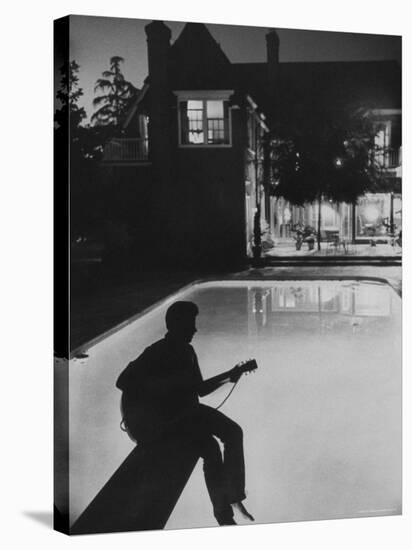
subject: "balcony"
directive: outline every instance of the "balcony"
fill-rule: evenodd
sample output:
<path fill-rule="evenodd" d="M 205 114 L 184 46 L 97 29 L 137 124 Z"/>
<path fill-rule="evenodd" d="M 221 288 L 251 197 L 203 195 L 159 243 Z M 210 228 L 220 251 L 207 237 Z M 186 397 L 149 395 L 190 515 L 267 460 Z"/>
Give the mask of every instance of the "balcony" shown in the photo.
<path fill-rule="evenodd" d="M 393 149 L 387 149 L 384 154 L 384 167 L 389 169 L 393 169 L 398 167 L 401 166 L 402 160 L 401 156 L 402 152 L 402 148 L 397 148 Z"/>
<path fill-rule="evenodd" d="M 103 156 L 103 162 L 111 164 L 129 164 L 148 163 L 148 138 L 115 138 L 106 144 Z"/>

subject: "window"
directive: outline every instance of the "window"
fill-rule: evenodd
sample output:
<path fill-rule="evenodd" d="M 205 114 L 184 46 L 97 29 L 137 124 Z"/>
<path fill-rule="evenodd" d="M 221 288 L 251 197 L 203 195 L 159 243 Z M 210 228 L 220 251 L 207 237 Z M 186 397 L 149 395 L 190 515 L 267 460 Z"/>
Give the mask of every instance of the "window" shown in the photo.
<path fill-rule="evenodd" d="M 224 145 L 230 145 L 229 126 L 229 112 L 228 101 L 219 99 L 192 99 L 184 101 L 180 101 L 180 143 L 183 145 L 209 145 L 213 146 Z"/>
<path fill-rule="evenodd" d="M 227 102 L 216 100 L 211 100 L 206 102 L 207 127 L 208 135 L 208 144 L 226 144 L 229 142 L 228 137 L 228 121 L 227 110 L 228 112 Z"/>
<path fill-rule="evenodd" d="M 388 231 L 388 224 L 390 217 L 391 201 L 390 194 L 376 193 L 374 194 L 367 194 L 359 199 L 356 208 L 356 237 L 361 238 L 381 237 L 386 235 Z"/>
<path fill-rule="evenodd" d="M 257 135 L 256 128 L 257 124 L 256 119 L 253 112 L 249 112 L 247 123 L 248 137 L 248 146 L 250 150 L 255 151 L 256 151 L 256 139 Z"/>

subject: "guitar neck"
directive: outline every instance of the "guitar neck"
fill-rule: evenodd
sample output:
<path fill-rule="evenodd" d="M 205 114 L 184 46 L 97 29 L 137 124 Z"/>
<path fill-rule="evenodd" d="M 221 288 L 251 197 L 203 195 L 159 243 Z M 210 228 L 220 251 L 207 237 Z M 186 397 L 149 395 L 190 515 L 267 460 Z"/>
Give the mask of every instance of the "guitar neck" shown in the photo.
<path fill-rule="evenodd" d="M 240 368 L 238 369 L 242 372 L 241 373 L 249 372 L 256 369 L 257 365 L 255 360 L 251 360 L 244 363 L 239 363 L 235 365 L 235 368 Z M 233 368 L 220 374 L 213 377 L 213 382 L 218 383 L 223 382 L 231 377 Z"/>

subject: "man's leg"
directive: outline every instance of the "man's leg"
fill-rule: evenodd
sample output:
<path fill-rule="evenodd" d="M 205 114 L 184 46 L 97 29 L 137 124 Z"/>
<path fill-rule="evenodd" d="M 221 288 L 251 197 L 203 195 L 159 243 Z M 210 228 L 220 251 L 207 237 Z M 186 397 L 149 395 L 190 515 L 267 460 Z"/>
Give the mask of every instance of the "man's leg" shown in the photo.
<path fill-rule="evenodd" d="M 203 468 L 207 489 L 212 503 L 214 515 L 219 525 L 228 525 L 235 524 L 231 504 L 228 500 L 226 493 L 225 473 L 221 450 L 217 440 L 214 438 L 206 424 L 200 422 L 199 413 L 197 408 L 192 415 L 185 417 L 183 421 L 176 423 L 170 434 L 174 437 L 178 436 L 183 445 L 189 445 L 195 448 L 200 457 L 203 459 Z"/>
<path fill-rule="evenodd" d="M 238 503 L 246 498 L 245 491 L 245 471 L 243 445 L 243 433 L 241 427 L 235 422 L 219 411 L 204 405 L 200 405 L 199 410 L 199 423 L 203 433 L 209 433 L 216 436 L 222 441 L 224 448 L 223 467 L 225 483 L 225 490 L 229 503 Z"/>
<path fill-rule="evenodd" d="M 225 487 L 225 478 L 223 461 L 219 445 L 214 436 L 206 435 L 198 441 L 200 455 L 203 459 L 203 467 L 206 485 L 213 507 L 214 515 L 219 525 L 228 525 L 235 524 L 233 517 L 233 511 L 226 494 Z"/>

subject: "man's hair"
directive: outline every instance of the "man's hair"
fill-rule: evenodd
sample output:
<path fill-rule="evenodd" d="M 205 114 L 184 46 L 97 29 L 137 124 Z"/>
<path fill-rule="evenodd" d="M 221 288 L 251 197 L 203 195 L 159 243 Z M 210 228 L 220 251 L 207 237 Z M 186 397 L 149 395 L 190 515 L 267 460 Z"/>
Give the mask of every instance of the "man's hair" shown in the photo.
<path fill-rule="evenodd" d="M 192 302 L 186 301 L 177 301 L 170 306 L 167 311 L 165 317 L 167 329 L 170 330 L 174 328 L 179 327 L 182 323 L 188 319 L 192 319 L 196 317 L 199 312 L 199 310 L 196 304 Z"/>

